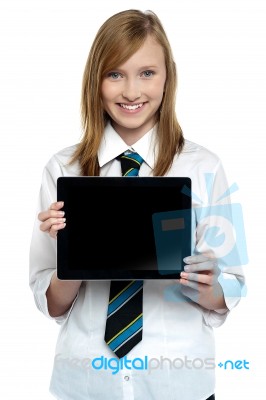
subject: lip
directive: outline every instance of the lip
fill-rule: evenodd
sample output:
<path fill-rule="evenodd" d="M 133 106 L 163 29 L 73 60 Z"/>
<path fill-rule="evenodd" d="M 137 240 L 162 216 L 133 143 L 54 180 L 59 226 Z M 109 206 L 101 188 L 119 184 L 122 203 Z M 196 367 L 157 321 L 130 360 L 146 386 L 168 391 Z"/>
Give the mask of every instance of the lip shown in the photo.
<path fill-rule="evenodd" d="M 147 103 L 148 102 L 139 102 L 137 103 L 132 103 L 134 104 L 126 103 L 117 103 L 117 105 L 122 113 L 129 114 L 136 114 L 141 112 L 145 107 Z M 144 104 L 140 107 L 135 109 L 136 110 L 131 110 L 121 107 L 120 104 L 131 105 L 135 105 L 143 103 L 141 104 Z"/>

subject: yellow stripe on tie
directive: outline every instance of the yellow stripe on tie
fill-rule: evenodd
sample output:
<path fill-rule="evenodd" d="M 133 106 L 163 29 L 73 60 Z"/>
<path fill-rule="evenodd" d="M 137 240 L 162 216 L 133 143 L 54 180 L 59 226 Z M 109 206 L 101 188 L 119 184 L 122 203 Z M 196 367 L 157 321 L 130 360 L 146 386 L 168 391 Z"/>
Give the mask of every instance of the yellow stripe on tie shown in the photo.
<path fill-rule="evenodd" d="M 135 159 L 130 157 L 124 156 L 120 157 L 123 158 L 127 159 L 131 161 L 135 161 L 138 165 L 141 165 L 141 163 Z"/>
<path fill-rule="evenodd" d="M 128 173 L 132 171 L 133 169 L 134 171 L 134 168 L 130 168 L 124 175 L 124 176 L 128 175 Z"/>
<path fill-rule="evenodd" d="M 129 287 L 134 283 L 135 283 L 135 281 L 131 281 L 128 285 L 113 298 L 109 301 L 109 305 L 110 304 L 115 300 Z"/>
<path fill-rule="evenodd" d="M 121 334 L 137 321 L 138 319 L 142 317 L 143 313 L 142 313 L 137 317 L 129 324 L 119 332 L 112 338 L 107 342 L 108 345 Z"/>

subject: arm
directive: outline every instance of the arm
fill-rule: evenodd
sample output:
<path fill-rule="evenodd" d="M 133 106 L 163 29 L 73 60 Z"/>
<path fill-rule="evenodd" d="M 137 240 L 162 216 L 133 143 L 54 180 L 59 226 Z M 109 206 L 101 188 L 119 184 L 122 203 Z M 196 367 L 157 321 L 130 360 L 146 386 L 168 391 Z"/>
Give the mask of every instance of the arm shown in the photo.
<path fill-rule="evenodd" d="M 48 310 L 51 317 L 57 317 L 66 313 L 66 312 L 71 306 L 76 296 L 81 285 L 82 281 L 62 281 L 57 278 L 56 272 L 54 272 L 49 286 L 46 293 L 47 300 L 48 306 Z M 63 229 L 66 225 L 64 216 L 64 212 L 59 210 L 63 207 L 63 202 L 56 202 L 50 206 L 49 210 L 45 211 L 39 213 L 38 218 L 41 222 L 40 226 L 40 230 L 49 234 L 52 238 L 56 239 L 57 234 L 58 230 Z"/>
<path fill-rule="evenodd" d="M 66 313 L 71 306 L 75 298 L 76 297 L 82 281 L 63 281 L 58 279 L 55 272 L 52 277 L 51 282 L 47 290 L 46 294 L 48 306 L 49 313 L 51 317 L 57 317 L 62 315 Z"/>
<path fill-rule="evenodd" d="M 182 288 L 182 293 L 198 304 L 203 308 L 204 317 L 209 325 L 213 326 L 217 326 L 221 324 L 228 313 L 240 300 L 244 281 L 244 276 L 240 261 L 242 257 L 232 256 L 242 249 L 238 245 L 234 236 L 234 219 L 231 218 L 233 209 L 229 197 L 223 193 L 228 193 L 228 186 L 226 177 L 221 162 L 218 162 L 216 166 L 199 174 L 199 182 L 194 186 L 200 195 L 197 196 L 204 201 L 200 203 L 195 202 L 193 209 L 194 221 L 192 255 L 184 260 L 187 264 L 179 282 Z M 234 253 L 230 253 L 233 248 Z M 206 188 L 208 182 L 207 191 Z"/>
<path fill-rule="evenodd" d="M 36 210 L 36 216 L 31 239 L 29 259 L 29 284 L 34 296 L 35 303 L 38 309 L 49 319 L 53 319 L 59 324 L 64 323 L 68 317 L 71 310 L 78 298 L 81 282 L 75 281 L 58 281 L 56 273 L 56 235 L 58 230 L 64 228 L 65 224 L 64 216 L 60 210 L 63 206 L 63 203 L 53 203 L 57 196 L 57 178 L 70 172 L 72 176 L 79 172 L 74 169 L 67 171 L 67 161 L 72 152 L 72 148 L 67 154 L 63 153 L 52 157 L 45 167 L 43 172 L 41 185 Z"/>

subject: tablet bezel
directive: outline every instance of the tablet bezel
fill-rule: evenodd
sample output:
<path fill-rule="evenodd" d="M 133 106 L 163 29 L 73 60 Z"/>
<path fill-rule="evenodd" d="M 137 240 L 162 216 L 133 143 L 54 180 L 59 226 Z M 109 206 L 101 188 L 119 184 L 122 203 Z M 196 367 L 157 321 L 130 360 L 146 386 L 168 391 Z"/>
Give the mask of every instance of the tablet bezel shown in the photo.
<path fill-rule="evenodd" d="M 138 188 L 139 191 L 149 188 L 158 189 L 158 196 L 162 195 L 161 190 L 166 187 L 178 190 L 181 197 L 182 208 L 179 211 L 185 210 L 189 223 L 189 227 L 186 231 L 186 238 L 190 238 L 182 250 L 182 258 L 191 255 L 191 196 L 188 195 L 191 193 L 191 179 L 188 177 L 59 177 L 57 181 L 57 201 L 64 201 L 64 206 L 61 210 L 65 211 L 66 221 L 66 227 L 62 230 L 58 230 L 57 241 L 57 275 L 60 280 L 113 280 L 174 279 L 179 279 L 180 273 L 184 268 L 184 263 L 182 260 L 182 267 L 178 271 L 161 274 L 156 270 L 125 270 L 121 271 L 113 270 L 102 270 L 96 269 L 92 270 L 84 269 L 73 269 L 69 264 L 67 255 L 69 243 L 68 232 L 69 227 L 68 222 L 70 218 L 68 198 L 70 193 L 78 196 L 87 195 L 88 189 L 97 190 L 100 186 L 101 190 L 110 191 L 110 194 L 115 195 L 116 188 L 126 192 L 128 187 Z M 87 221 L 81 221 L 81 229 Z M 105 204 L 108 208 L 108 197 Z M 97 245 L 96 238 L 93 245 Z M 186 188 L 186 190 L 181 189 Z"/>

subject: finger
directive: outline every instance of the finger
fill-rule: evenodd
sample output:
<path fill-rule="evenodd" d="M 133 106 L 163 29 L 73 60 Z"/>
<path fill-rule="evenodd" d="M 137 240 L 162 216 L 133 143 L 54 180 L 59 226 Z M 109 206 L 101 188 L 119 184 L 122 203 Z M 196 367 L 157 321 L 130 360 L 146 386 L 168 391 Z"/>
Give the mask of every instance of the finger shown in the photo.
<path fill-rule="evenodd" d="M 190 272 L 209 271 L 215 270 L 217 267 L 217 260 L 215 259 L 209 259 L 208 261 L 202 262 L 195 264 L 191 264 L 187 265 L 184 267 L 185 271 Z"/>
<path fill-rule="evenodd" d="M 184 279 L 181 278 L 180 281 L 181 287 L 184 288 L 190 288 L 195 290 L 198 291 L 200 290 L 200 287 L 202 284 L 198 282 L 191 281 Z M 183 293 L 183 288 L 182 291 Z"/>
<path fill-rule="evenodd" d="M 66 225 L 66 223 L 61 223 L 63 224 L 52 225 L 50 230 L 49 233 L 50 236 L 55 239 L 56 237 L 57 239 L 57 234 L 59 230 L 64 229 Z"/>
<path fill-rule="evenodd" d="M 52 227 L 60 224 L 65 223 L 66 219 L 67 218 L 48 218 L 50 219 L 46 220 L 41 224 L 40 225 L 40 230 L 44 232 L 51 230 Z"/>
<path fill-rule="evenodd" d="M 190 256 L 184 258 L 183 261 L 187 264 L 193 264 L 204 262 L 209 260 L 210 258 L 202 254 L 198 255 Z"/>
<path fill-rule="evenodd" d="M 64 211 L 48 210 L 47 211 L 43 211 L 38 214 L 38 219 L 43 222 L 53 217 L 54 218 L 59 218 L 64 216 Z"/>
<path fill-rule="evenodd" d="M 59 202 L 52 203 L 50 207 L 50 210 L 59 210 L 64 206 L 64 202 L 62 201 L 57 201 Z"/>
<path fill-rule="evenodd" d="M 189 282 L 191 281 L 201 283 L 201 284 L 212 285 L 217 281 L 214 275 L 207 275 L 203 274 L 191 273 L 181 272 L 180 277 L 181 275 L 182 280 L 186 280 Z"/>

